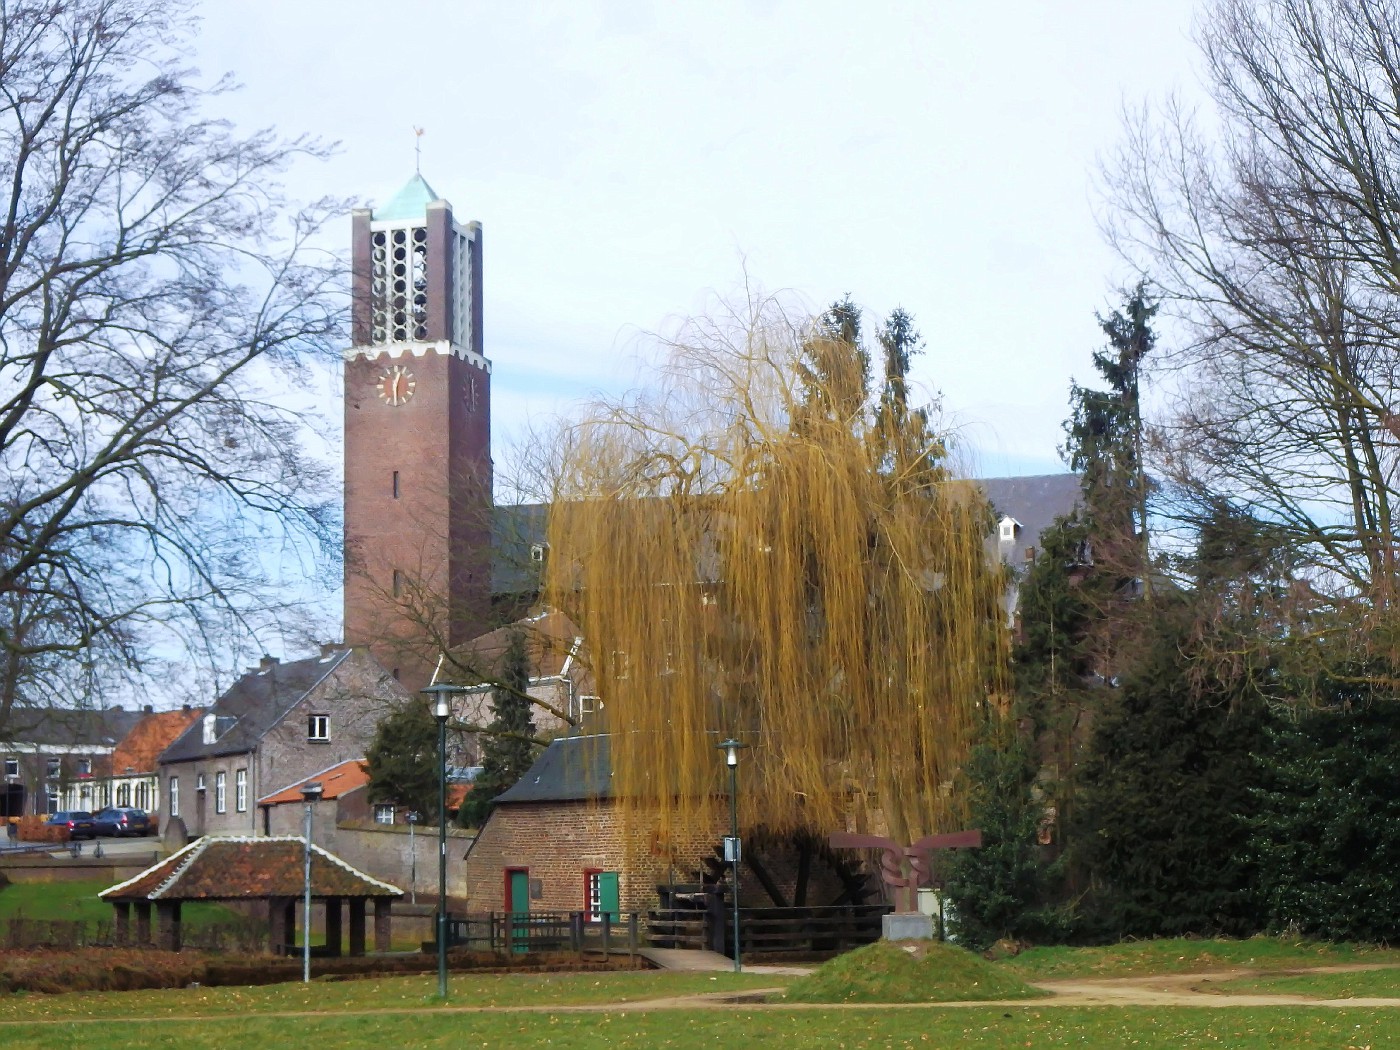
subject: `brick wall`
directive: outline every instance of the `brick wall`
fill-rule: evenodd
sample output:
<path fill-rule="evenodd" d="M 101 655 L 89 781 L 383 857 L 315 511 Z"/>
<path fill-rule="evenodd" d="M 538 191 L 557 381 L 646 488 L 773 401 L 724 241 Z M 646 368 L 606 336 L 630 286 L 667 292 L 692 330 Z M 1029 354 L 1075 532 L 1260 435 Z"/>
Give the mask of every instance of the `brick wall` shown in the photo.
<path fill-rule="evenodd" d="M 465 858 L 466 891 L 473 911 L 504 910 L 505 872 L 512 868 L 528 869 L 530 878 L 539 882 L 541 897 L 530 901 L 531 911 L 577 911 L 585 906 L 585 871 L 618 871 L 622 911 L 645 911 L 655 905 L 657 882 L 688 880 L 703 856 L 711 852 L 722 836 L 723 818 L 717 807 L 714 823 L 662 844 L 644 816 L 628 824 L 618 808 L 606 801 L 517 803 L 503 805 L 494 810 Z"/>

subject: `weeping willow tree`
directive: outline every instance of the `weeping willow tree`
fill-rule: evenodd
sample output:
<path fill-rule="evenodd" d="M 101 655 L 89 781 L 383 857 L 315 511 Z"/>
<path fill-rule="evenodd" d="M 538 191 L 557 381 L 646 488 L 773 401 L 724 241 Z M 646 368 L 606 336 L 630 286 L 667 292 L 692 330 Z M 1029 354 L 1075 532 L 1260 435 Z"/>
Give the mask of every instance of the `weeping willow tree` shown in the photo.
<path fill-rule="evenodd" d="M 674 341 L 648 389 L 592 408 L 565 431 L 556 473 L 544 597 L 575 620 L 587 640 L 611 748 L 614 794 L 627 815 L 649 822 L 662 837 L 711 822 L 726 791 L 717 741 L 732 735 L 744 742 L 740 824 L 781 834 L 849 828 L 908 837 L 945 829 L 962 818 L 962 800 L 952 786 L 975 722 L 1002 685 L 1005 643 L 998 603 L 1003 583 L 986 550 L 991 516 L 977 486 L 950 476 L 945 442 L 930 430 L 928 411 L 908 406 L 904 381 L 914 331 L 891 322 L 880 332 L 887 367 L 884 389 L 871 395 L 856 309 L 843 303 L 814 321 L 794 323 L 770 300 L 722 320 L 693 323 Z"/>

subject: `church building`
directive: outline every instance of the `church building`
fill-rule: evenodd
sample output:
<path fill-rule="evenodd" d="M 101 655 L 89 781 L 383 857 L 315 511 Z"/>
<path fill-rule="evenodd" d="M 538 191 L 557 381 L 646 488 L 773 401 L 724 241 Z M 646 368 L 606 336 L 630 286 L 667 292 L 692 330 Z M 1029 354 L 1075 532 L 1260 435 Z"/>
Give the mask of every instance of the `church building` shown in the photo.
<path fill-rule="evenodd" d="M 483 349 L 482 236 L 480 223 L 458 223 L 450 206 L 417 174 L 382 208 L 355 210 L 352 221 L 352 346 L 345 351 L 345 543 L 344 627 L 346 644 L 365 646 L 411 692 L 429 683 L 438 654 L 483 633 L 489 613 L 492 470 L 490 443 L 490 364 Z"/>

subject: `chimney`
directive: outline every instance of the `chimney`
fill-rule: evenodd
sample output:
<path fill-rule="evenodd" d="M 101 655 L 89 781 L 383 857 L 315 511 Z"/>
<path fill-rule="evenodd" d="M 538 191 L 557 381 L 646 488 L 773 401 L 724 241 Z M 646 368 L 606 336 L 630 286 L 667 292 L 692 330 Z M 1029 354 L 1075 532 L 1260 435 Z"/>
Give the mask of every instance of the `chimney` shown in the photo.
<path fill-rule="evenodd" d="M 185 702 L 182 706 L 182 713 L 190 713 L 192 709 L 191 704 Z"/>
<path fill-rule="evenodd" d="M 202 736 L 203 744 L 208 745 L 215 743 L 217 739 L 217 716 L 211 712 L 203 716 Z"/>
<path fill-rule="evenodd" d="M 320 656 L 324 659 L 332 656 L 341 651 L 343 647 L 340 643 L 334 642 L 328 642 L 320 644 Z"/>
<path fill-rule="evenodd" d="M 268 670 L 274 666 L 280 663 L 279 659 L 268 654 L 264 654 L 260 661 L 258 670 L 260 673 Z"/>
<path fill-rule="evenodd" d="M 154 709 L 152 704 L 145 704 L 142 709 L 143 713 L 148 715 L 153 713 Z"/>

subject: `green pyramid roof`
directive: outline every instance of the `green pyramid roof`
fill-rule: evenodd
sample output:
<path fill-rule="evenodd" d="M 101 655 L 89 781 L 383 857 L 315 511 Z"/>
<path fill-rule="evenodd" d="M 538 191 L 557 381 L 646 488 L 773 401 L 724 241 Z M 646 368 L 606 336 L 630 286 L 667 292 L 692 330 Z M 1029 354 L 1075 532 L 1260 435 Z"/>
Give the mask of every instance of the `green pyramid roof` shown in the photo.
<path fill-rule="evenodd" d="M 372 216 L 375 221 L 386 221 L 409 220 L 424 217 L 429 203 L 439 199 L 437 194 L 420 174 L 415 174 L 391 200 L 381 208 L 374 209 Z"/>

